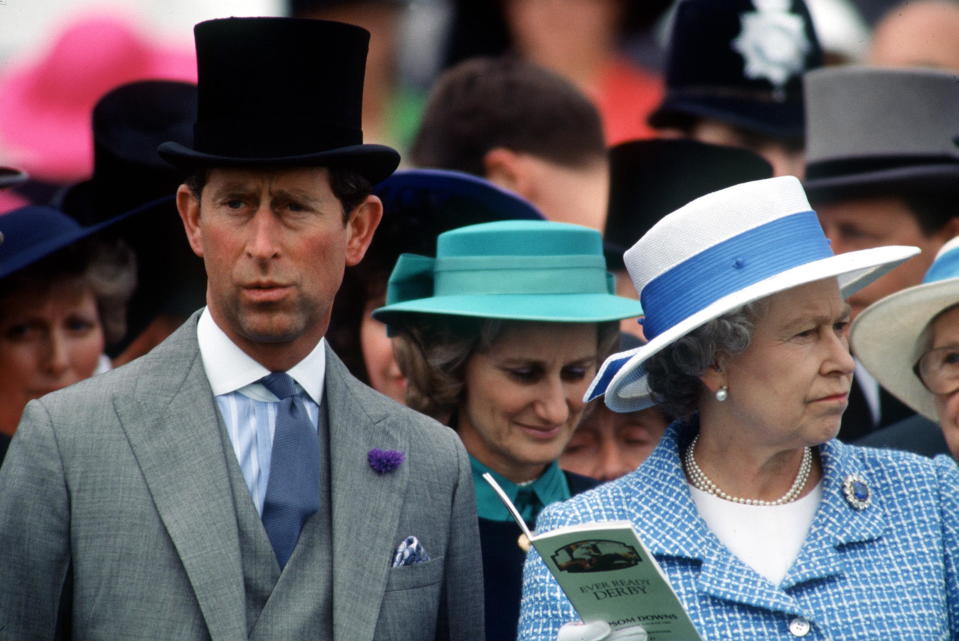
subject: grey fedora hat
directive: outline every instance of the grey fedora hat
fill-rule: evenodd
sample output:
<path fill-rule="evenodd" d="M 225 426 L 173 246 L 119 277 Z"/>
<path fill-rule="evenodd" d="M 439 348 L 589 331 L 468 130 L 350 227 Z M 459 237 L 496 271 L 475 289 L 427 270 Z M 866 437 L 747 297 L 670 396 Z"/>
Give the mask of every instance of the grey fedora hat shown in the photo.
<path fill-rule="evenodd" d="M 940 70 L 860 67 L 835 67 L 812 71 L 805 76 L 806 119 L 806 191 L 812 199 L 830 198 L 911 190 L 959 191 L 959 74 Z"/>

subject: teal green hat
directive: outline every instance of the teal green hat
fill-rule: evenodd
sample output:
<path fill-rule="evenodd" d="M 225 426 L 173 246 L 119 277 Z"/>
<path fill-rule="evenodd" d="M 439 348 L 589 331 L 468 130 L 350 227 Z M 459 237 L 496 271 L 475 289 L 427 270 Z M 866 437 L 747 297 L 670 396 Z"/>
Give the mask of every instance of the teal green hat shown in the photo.
<path fill-rule="evenodd" d="M 613 277 L 606 271 L 601 235 L 594 230 L 577 225 L 556 222 L 511 220 L 472 225 L 445 232 L 437 238 L 437 258 L 411 254 L 401 254 L 389 280 L 386 305 L 373 312 L 374 318 L 391 325 L 400 325 L 412 314 L 433 314 L 550 322 L 602 322 L 639 316 L 643 313 L 639 301 L 614 295 Z"/>

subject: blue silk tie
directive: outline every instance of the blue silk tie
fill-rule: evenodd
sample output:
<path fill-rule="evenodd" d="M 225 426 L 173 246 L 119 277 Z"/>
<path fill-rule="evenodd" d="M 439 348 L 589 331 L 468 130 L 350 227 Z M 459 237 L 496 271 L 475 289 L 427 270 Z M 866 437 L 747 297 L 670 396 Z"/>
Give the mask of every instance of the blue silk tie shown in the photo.
<path fill-rule="evenodd" d="M 285 566 L 295 547 L 303 525 L 309 517 L 319 509 L 320 453 L 317 433 L 301 401 L 296 398 L 296 386 L 292 378 L 284 372 L 274 372 L 259 381 L 280 399 L 273 442 L 269 479 L 263 507 L 262 520 L 281 569 Z"/>

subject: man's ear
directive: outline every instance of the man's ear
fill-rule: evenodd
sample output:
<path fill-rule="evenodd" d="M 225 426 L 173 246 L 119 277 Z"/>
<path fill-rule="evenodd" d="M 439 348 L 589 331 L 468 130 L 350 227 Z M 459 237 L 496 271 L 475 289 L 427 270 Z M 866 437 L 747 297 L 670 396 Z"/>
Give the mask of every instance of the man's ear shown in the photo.
<path fill-rule="evenodd" d="M 383 206 L 381 200 L 376 195 L 370 195 L 350 213 L 346 224 L 347 228 L 347 240 L 345 260 L 347 266 L 352 266 L 358 264 L 364 256 L 373 238 L 374 233 L 382 218 L 383 212 Z"/>
<path fill-rule="evenodd" d="M 200 202 L 187 185 L 181 184 L 178 189 L 176 195 L 176 203 L 179 214 L 183 223 L 188 241 L 192 249 L 197 256 L 202 257 L 203 253 L 201 239 L 201 233 L 199 229 L 200 206 Z"/>
<path fill-rule="evenodd" d="M 483 158 L 485 177 L 492 182 L 525 198 L 530 199 L 531 182 L 528 169 L 522 155 L 506 148 L 497 147 L 488 151 Z"/>

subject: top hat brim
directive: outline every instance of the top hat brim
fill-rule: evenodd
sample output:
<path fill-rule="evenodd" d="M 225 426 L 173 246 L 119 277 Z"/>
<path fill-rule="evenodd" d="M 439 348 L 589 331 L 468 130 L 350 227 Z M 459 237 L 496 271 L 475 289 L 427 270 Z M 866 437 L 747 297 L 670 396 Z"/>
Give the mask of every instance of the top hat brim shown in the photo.
<path fill-rule="evenodd" d="M 207 153 L 195 150 L 176 142 L 164 142 L 158 148 L 159 155 L 177 168 L 189 172 L 206 168 L 285 167 L 311 166 L 344 168 L 355 171 L 375 185 L 390 176 L 399 165 L 400 156 L 397 151 L 387 146 L 375 144 L 358 144 L 305 154 L 278 156 L 250 157 L 241 157 Z"/>
<path fill-rule="evenodd" d="M 836 176 L 815 177 L 815 164 L 810 164 L 807 168 L 807 177 L 804 181 L 804 188 L 811 201 L 858 197 L 873 194 L 894 194 L 898 192 L 927 192 L 952 193 L 959 192 L 959 163 L 947 164 L 946 163 L 917 165 L 880 170 L 859 172 Z"/>
<path fill-rule="evenodd" d="M 711 118 L 749 132 L 760 134 L 771 138 L 787 140 L 802 140 L 804 133 L 804 112 L 802 104 L 796 101 L 782 102 L 764 102 L 740 100 L 715 96 L 680 96 L 668 93 L 661 105 L 648 116 L 648 122 L 653 128 L 659 129 L 680 126 L 691 118 Z"/>
<path fill-rule="evenodd" d="M 850 331 L 850 341 L 857 358 L 883 387 L 911 408 L 935 422 L 939 420 L 933 394 L 925 388 L 911 368 L 921 355 L 919 342 L 930 321 L 947 308 L 954 306 L 959 300 L 959 278 L 950 278 L 908 288 L 892 294 L 869 306 L 858 315 Z"/>
<path fill-rule="evenodd" d="M 918 248 L 903 246 L 885 246 L 840 254 L 803 264 L 770 277 L 721 298 L 658 334 L 642 347 L 623 353 L 613 354 L 603 364 L 590 386 L 584 399 L 588 401 L 604 395 L 607 407 L 617 412 L 633 412 L 655 405 L 647 383 L 645 364 L 650 358 L 692 331 L 713 320 L 744 305 L 799 286 L 828 278 L 838 278 L 843 297 L 847 297 L 875 280 L 919 252 Z"/>

